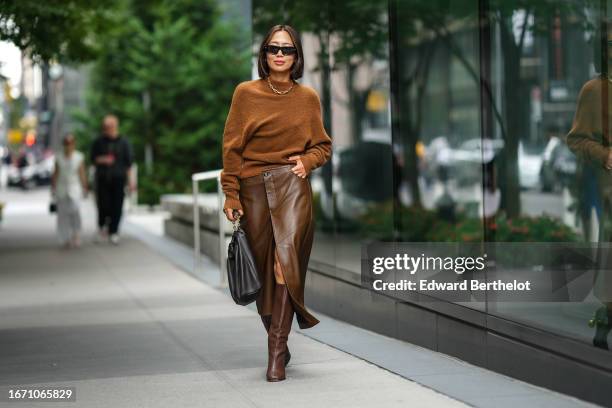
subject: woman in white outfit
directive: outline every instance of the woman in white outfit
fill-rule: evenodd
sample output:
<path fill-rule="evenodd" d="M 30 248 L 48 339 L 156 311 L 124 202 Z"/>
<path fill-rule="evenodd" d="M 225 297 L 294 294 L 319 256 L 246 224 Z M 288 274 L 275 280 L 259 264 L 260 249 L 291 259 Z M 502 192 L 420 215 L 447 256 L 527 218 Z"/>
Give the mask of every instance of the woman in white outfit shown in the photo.
<path fill-rule="evenodd" d="M 63 152 L 56 154 L 54 173 L 52 179 L 52 194 L 55 198 L 57 207 L 57 229 L 60 241 L 67 248 L 80 246 L 81 217 L 80 216 L 80 200 L 81 196 L 86 197 L 88 191 L 84 160 L 84 155 L 79 151 L 75 150 L 75 138 L 71 133 L 67 133 L 63 140 Z"/>

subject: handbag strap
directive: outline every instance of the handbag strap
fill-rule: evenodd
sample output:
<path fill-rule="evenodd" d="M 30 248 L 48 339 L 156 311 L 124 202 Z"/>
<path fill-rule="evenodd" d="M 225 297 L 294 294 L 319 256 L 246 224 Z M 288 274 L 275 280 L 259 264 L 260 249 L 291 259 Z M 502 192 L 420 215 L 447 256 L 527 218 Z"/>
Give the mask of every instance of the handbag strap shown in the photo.
<path fill-rule="evenodd" d="M 238 230 L 240 227 L 240 212 L 239 214 L 236 210 L 233 214 L 234 216 L 234 221 L 232 221 L 233 229 L 234 232 Z"/>

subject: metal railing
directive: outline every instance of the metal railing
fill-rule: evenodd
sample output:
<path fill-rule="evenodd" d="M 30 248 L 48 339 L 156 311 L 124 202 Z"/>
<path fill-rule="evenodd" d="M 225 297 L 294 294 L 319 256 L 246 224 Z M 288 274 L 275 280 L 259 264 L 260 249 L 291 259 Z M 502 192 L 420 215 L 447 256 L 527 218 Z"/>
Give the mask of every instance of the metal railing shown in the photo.
<path fill-rule="evenodd" d="M 194 275 L 197 271 L 198 266 L 201 261 L 200 245 L 200 215 L 198 197 L 199 190 L 198 186 L 200 181 L 216 179 L 217 183 L 219 228 L 219 258 L 220 280 L 220 285 L 226 285 L 226 258 L 225 233 L 225 215 L 223 211 L 223 201 L 224 197 L 220 180 L 221 170 L 214 170 L 205 172 L 192 174 L 193 206 L 193 218 L 194 240 L 194 265 L 193 267 Z"/>

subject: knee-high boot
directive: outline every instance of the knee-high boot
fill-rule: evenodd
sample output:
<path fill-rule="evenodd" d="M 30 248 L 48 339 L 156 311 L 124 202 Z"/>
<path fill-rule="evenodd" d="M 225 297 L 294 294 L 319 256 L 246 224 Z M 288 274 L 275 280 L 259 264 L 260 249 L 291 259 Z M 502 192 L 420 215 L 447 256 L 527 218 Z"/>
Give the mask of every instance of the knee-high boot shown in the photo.
<path fill-rule="evenodd" d="M 287 347 L 286 347 L 288 338 L 291 328 L 294 312 L 289 293 L 286 285 L 277 283 L 275 289 L 273 310 L 268 337 L 268 367 L 266 375 L 268 381 L 281 381 L 285 379 L 285 362 Z"/>
<path fill-rule="evenodd" d="M 269 333 L 270 326 L 271 322 L 271 315 L 260 315 L 261 319 L 263 323 L 267 333 Z M 286 350 L 285 360 L 284 362 L 285 366 L 287 366 L 291 358 L 291 354 L 287 345 Z"/>

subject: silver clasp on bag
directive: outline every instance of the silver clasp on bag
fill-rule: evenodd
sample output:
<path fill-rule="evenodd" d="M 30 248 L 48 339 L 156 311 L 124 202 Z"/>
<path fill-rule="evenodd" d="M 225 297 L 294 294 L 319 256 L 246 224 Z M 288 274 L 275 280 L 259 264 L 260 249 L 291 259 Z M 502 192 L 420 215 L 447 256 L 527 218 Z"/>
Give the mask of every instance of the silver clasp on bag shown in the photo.
<path fill-rule="evenodd" d="M 237 231 L 240 226 L 240 213 L 236 211 L 232 214 L 234 217 L 234 221 L 232 221 L 233 230 L 234 232 Z"/>

